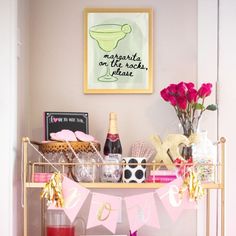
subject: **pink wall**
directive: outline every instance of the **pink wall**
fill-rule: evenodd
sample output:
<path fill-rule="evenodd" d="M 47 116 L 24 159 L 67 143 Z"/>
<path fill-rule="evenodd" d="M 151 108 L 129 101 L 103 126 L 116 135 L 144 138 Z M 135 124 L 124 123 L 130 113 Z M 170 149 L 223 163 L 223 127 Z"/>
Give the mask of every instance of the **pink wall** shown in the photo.
<path fill-rule="evenodd" d="M 118 126 L 124 149 L 127 155 L 130 145 L 138 139 L 147 139 L 153 133 L 165 134 L 176 128 L 177 119 L 173 110 L 160 99 L 159 91 L 166 85 L 183 80 L 188 81 L 197 81 L 197 10 L 196 0 L 182 0 L 177 2 L 160 0 L 139 1 L 111 1 L 105 0 L 95 1 L 70 1 L 69 5 L 67 1 L 49 1 L 44 0 L 40 1 L 31 1 L 30 6 L 30 64 L 31 86 L 30 90 L 32 118 L 32 137 L 39 139 L 43 138 L 42 125 L 42 113 L 46 110 L 73 111 L 88 111 L 90 115 L 90 131 L 103 144 L 108 126 L 108 113 L 115 110 L 118 114 Z M 154 93 L 150 95 L 83 95 L 83 8 L 88 7 L 105 7 L 153 7 L 154 15 L 153 28 L 154 34 L 153 47 L 154 61 Z M 133 132 L 127 132 L 128 128 Z"/>
<path fill-rule="evenodd" d="M 90 132 L 103 142 L 107 127 L 108 112 L 112 110 L 117 111 L 119 116 L 119 129 L 125 151 L 127 154 L 131 143 L 140 138 L 148 139 L 149 135 L 154 132 L 162 135 L 174 129 L 176 120 L 174 113 L 165 104 L 160 101 L 159 94 L 160 89 L 169 83 L 181 80 L 196 81 L 196 59 L 197 52 L 196 45 L 196 1 L 183 0 L 179 1 L 159 0 L 113 1 L 107 0 L 91 1 L 65 0 L 48 0 L 27 1 L 19 1 L 19 5 L 27 3 L 20 11 L 25 11 L 25 18 L 29 13 L 32 17 L 21 24 L 23 28 L 30 24 L 29 32 L 23 42 L 23 54 L 28 52 L 24 47 L 30 46 L 30 63 L 27 58 L 23 58 L 26 70 L 19 77 L 21 85 L 18 91 L 22 94 L 27 93 L 27 75 L 30 71 L 30 94 L 26 100 L 30 100 L 31 111 L 28 113 L 28 105 L 22 106 L 20 101 L 21 112 L 27 114 L 19 119 L 19 138 L 27 133 L 28 127 L 22 124 L 28 123 L 32 132 L 30 137 L 39 140 L 43 137 L 42 130 L 42 112 L 46 110 L 88 111 L 90 115 Z M 152 95 L 84 95 L 82 91 L 83 79 L 83 32 L 82 11 L 84 7 L 125 7 L 152 7 L 154 11 L 154 84 L 155 90 Z M 220 78 L 221 86 L 220 135 L 227 136 L 226 185 L 226 235 L 235 235 L 234 221 L 236 208 L 234 198 L 235 194 L 234 183 L 235 175 L 233 170 L 235 162 L 233 150 L 233 143 L 235 131 L 234 120 L 234 112 L 231 105 L 236 100 L 234 91 L 235 63 L 235 18 L 236 4 L 234 0 L 220 0 Z M 195 235 L 195 218 L 187 214 L 180 219 L 179 225 L 170 225 L 165 216 L 161 221 L 162 231 L 151 231 L 149 235 L 183 235 L 182 229 L 186 222 L 190 222 L 194 226 L 189 226 L 188 230 L 194 229 L 185 235 Z M 209 73 L 209 66 L 213 68 L 212 62 L 214 58 L 209 59 L 215 52 L 208 52 L 207 57 L 202 57 L 206 62 L 201 61 L 206 68 L 202 70 L 201 78 L 208 77 L 213 75 Z M 35 212 L 35 219 L 30 222 L 34 233 L 38 225 L 38 212 Z M 205 12 L 206 16 L 203 25 L 212 21 L 215 17 Z M 119 225 L 118 228 L 122 231 L 126 231 L 128 227 Z M 203 4 L 203 10 L 208 12 L 210 6 Z M 1 229 L 9 230 L 7 225 L 2 222 Z M 207 40 L 214 36 L 207 30 Z M 20 225 L 18 226 L 16 234 L 21 235 Z M 18 202 L 14 209 L 21 209 Z M 136 193 L 134 190 L 122 195 Z M 85 214 L 89 205 L 85 205 L 84 210 Z M 29 4 L 31 9 L 23 8 Z M 16 188 L 19 192 L 19 180 Z M 217 1 L 206 1 L 213 4 Z M 17 221 L 21 222 L 20 214 Z M 127 132 L 128 127 L 133 132 Z M 30 45 L 27 41 L 28 36 L 30 40 Z M 31 118 L 26 122 L 27 116 Z M 33 198 L 38 196 L 38 191 Z M 138 121 L 135 117 L 139 117 Z"/>
<path fill-rule="evenodd" d="M 90 116 L 90 132 L 103 144 L 108 127 L 108 113 L 115 110 L 118 114 L 118 127 L 124 150 L 124 155 L 128 155 L 131 144 L 140 139 L 149 140 L 149 136 L 154 133 L 162 135 L 176 131 L 178 122 L 173 110 L 160 99 L 159 92 L 166 85 L 183 80 L 188 81 L 197 81 L 197 0 L 183 0 L 177 1 L 155 0 L 119 1 L 97 0 L 83 1 L 73 0 L 69 2 L 65 0 L 39 0 L 30 2 L 30 84 L 30 110 L 31 116 L 30 125 L 32 139 L 41 140 L 43 136 L 42 113 L 47 110 L 62 111 L 88 111 Z M 153 7 L 154 17 L 153 25 L 154 37 L 153 41 L 154 67 L 154 93 L 150 95 L 83 95 L 83 9 L 87 7 Z M 161 204 L 157 203 L 157 208 L 161 217 L 161 229 L 157 230 L 146 227 L 141 230 L 139 234 L 153 236 L 179 235 L 183 236 L 196 235 L 196 216 L 194 212 L 186 211 L 175 224 L 171 223 Z M 125 212 L 123 208 L 122 224 L 118 224 L 118 232 L 128 233 L 129 228 Z M 31 232 L 36 236 L 36 230 L 39 226 L 38 221 L 38 213 L 36 209 L 35 214 L 31 215 Z M 121 196 L 129 195 L 140 192 L 138 190 L 116 191 L 103 190 L 103 192 L 115 194 Z M 89 201 L 83 208 L 82 214 L 86 219 L 89 206 Z M 101 232 L 101 228 L 87 231 L 88 233 Z M 37 205 L 37 201 L 31 201 L 32 209 Z"/>

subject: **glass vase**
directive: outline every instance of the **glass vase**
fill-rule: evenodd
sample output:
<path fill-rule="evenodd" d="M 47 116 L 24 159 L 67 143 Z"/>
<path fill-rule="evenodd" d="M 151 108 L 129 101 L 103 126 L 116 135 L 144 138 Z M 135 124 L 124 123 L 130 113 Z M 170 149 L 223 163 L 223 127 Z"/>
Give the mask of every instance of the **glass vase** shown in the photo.
<path fill-rule="evenodd" d="M 199 129 L 200 120 L 196 118 L 192 121 L 186 120 L 179 123 L 179 127 L 184 135 L 189 138 L 191 135 L 192 134 L 197 133 Z"/>

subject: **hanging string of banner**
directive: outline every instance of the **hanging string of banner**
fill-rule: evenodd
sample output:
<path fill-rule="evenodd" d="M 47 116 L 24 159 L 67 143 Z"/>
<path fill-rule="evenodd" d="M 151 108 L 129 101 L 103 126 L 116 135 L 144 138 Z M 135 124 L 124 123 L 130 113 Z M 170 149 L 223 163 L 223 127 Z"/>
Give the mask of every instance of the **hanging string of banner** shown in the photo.
<path fill-rule="evenodd" d="M 160 201 L 163 205 L 173 222 L 175 222 L 185 209 L 196 209 L 197 204 L 194 198 L 191 200 L 189 195 L 190 191 L 181 190 L 184 185 L 183 179 L 180 177 L 171 182 L 164 185 L 160 188 L 148 193 L 134 195 L 126 197 L 121 197 L 108 194 L 95 193 L 77 183 L 65 176 L 63 176 L 60 183 L 58 179 L 53 191 L 58 191 L 57 190 L 59 185 L 63 196 L 62 204 L 61 205 L 51 197 L 50 199 L 46 198 L 50 204 L 48 209 L 59 209 L 63 210 L 72 223 L 74 221 L 80 210 L 91 192 L 92 196 L 86 229 L 101 225 L 110 230 L 113 234 L 116 232 L 116 228 L 119 217 L 119 213 L 122 207 L 122 199 L 125 202 L 128 219 L 131 232 L 132 233 L 136 231 L 145 225 L 160 228 L 159 218 L 156 203 L 155 196 L 159 198 Z M 40 153 L 28 139 L 29 144 L 56 170 L 58 171 L 56 167 L 41 153 Z M 47 190 L 45 190 L 48 183 L 46 183 L 42 193 L 43 197 L 47 196 Z M 186 188 L 194 189 L 194 178 L 190 181 L 192 186 L 186 186 Z M 53 175 L 49 182 L 55 180 L 55 175 Z M 58 196 L 58 192 L 54 192 L 54 196 Z M 190 178 L 192 173 L 187 176 Z"/>
<path fill-rule="evenodd" d="M 172 221 L 175 222 L 185 209 L 196 209 L 196 201 L 190 201 L 186 191 L 182 198 L 179 193 L 179 191 L 183 183 L 182 177 L 175 180 L 152 192 L 124 197 L 116 196 L 108 194 L 104 194 L 93 192 L 70 179 L 64 176 L 62 184 L 62 189 L 64 200 L 64 206 L 60 208 L 56 207 L 55 204 L 51 204 L 48 209 L 59 209 L 63 210 L 72 223 L 74 221 L 81 208 L 90 194 L 92 194 L 87 224 L 87 229 L 90 228 L 101 225 L 108 229 L 114 234 L 116 231 L 116 227 L 119 217 L 119 212 L 122 207 L 122 200 L 124 200 L 125 204 L 131 232 L 134 232 L 145 225 L 160 228 L 158 212 L 156 206 L 156 202 L 155 197 L 158 197 L 165 208 Z"/>

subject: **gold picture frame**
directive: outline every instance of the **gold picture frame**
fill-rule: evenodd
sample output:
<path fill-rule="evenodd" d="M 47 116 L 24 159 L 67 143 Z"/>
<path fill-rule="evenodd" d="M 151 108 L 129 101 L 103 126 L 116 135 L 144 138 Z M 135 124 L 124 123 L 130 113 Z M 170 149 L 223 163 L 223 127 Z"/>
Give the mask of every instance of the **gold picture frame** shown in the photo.
<path fill-rule="evenodd" d="M 99 8 L 86 8 L 84 11 L 84 94 L 147 94 L 153 92 L 153 45 L 152 18 L 153 16 L 151 8 L 137 8 L 133 9 L 125 8 L 109 8 L 105 9 Z"/>

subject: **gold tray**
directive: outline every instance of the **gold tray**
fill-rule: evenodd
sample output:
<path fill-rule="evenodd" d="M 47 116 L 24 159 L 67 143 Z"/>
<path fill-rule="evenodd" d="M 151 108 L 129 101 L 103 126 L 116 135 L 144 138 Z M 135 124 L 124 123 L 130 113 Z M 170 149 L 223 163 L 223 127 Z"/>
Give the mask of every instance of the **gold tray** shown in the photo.
<path fill-rule="evenodd" d="M 39 147 L 39 151 L 43 152 L 41 153 L 59 152 L 66 152 L 70 151 L 71 153 L 71 150 L 66 142 L 62 142 L 52 141 L 51 142 L 41 143 L 37 143 L 37 144 Z M 74 142 L 69 142 L 71 146 L 74 150 L 76 153 L 81 152 L 87 152 L 85 153 L 91 152 L 95 152 L 95 151 L 89 142 L 72 141 Z M 98 143 L 93 142 L 94 145 L 99 152 L 100 150 L 100 144 Z"/>

